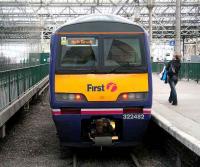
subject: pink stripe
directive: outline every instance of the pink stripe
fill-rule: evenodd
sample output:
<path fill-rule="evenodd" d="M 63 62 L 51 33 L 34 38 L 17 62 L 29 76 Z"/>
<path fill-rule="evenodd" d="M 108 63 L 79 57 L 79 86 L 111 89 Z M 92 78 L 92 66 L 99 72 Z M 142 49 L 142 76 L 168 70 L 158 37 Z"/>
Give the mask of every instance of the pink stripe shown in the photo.
<path fill-rule="evenodd" d="M 143 114 L 151 114 L 151 108 L 144 108 L 143 110 Z"/>
<path fill-rule="evenodd" d="M 89 114 L 94 115 L 101 115 L 114 114 L 123 114 L 123 111 L 111 111 L 107 110 L 109 111 L 105 110 L 103 111 L 81 111 L 81 114 L 87 114 L 91 115 Z"/>
<path fill-rule="evenodd" d="M 150 113 L 142 113 L 145 114 L 152 114 Z"/>
<path fill-rule="evenodd" d="M 61 110 L 59 109 L 52 109 L 52 115 L 61 115 Z"/>
<path fill-rule="evenodd" d="M 61 115 L 61 112 L 52 112 L 52 115 Z"/>

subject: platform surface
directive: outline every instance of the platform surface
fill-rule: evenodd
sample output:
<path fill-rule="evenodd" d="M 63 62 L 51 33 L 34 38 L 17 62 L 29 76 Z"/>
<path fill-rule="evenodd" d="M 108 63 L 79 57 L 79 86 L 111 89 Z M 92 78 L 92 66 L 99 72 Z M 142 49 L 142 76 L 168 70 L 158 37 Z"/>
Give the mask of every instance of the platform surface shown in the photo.
<path fill-rule="evenodd" d="M 179 81 L 176 87 L 178 98 L 178 106 L 171 105 L 168 101 L 170 90 L 169 84 L 165 84 L 164 82 L 159 79 L 159 75 L 153 73 L 153 112 L 152 110 L 153 120 L 156 122 L 164 129 L 185 145 L 190 149 L 200 156 L 200 83 L 190 80 L 191 81 L 183 80 Z"/>

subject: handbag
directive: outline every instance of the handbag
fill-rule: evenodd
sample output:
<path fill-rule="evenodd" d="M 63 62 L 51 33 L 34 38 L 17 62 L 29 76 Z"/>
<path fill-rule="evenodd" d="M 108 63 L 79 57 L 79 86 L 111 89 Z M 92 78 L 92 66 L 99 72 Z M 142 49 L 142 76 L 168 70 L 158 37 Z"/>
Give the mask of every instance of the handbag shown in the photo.
<path fill-rule="evenodd" d="M 160 79 L 164 81 L 166 84 L 167 82 L 167 71 L 165 66 L 164 66 L 162 71 L 161 74 L 161 78 Z"/>

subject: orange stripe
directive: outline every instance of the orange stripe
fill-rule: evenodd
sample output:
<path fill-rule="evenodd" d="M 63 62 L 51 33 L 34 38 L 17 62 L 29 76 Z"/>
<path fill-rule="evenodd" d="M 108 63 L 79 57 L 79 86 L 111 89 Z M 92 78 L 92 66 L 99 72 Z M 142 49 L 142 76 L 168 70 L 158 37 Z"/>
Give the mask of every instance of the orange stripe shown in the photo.
<path fill-rule="evenodd" d="M 133 35 L 140 34 L 144 34 L 144 32 L 56 32 L 57 35 L 62 35 L 75 34 L 73 35 L 80 34 L 85 34 L 83 35 L 87 34 L 85 35 L 90 34 L 103 34 L 101 35 L 108 34 L 120 34 Z"/>

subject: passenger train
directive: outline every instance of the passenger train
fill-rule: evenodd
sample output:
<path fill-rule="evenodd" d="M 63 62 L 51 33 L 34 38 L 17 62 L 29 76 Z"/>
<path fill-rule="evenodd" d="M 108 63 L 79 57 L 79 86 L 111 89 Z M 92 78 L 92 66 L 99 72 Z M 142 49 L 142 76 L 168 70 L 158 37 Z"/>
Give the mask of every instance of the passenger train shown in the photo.
<path fill-rule="evenodd" d="M 52 110 L 52 114 L 60 140 L 61 146 L 81 147 L 94 146 L 132 146 L 138 144 L 142 139 L 151 117 L 152 97 L 152 79 L 148 38 L 146 31 L 140 26 L 125 18 L 114 15 L 88 15 L 76 19 L 73 21 L 58 28 L 51 36 L 50 81 L 50 103 Z"/>

